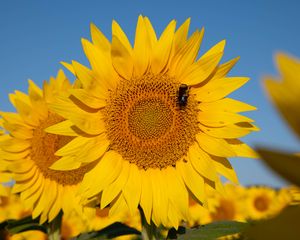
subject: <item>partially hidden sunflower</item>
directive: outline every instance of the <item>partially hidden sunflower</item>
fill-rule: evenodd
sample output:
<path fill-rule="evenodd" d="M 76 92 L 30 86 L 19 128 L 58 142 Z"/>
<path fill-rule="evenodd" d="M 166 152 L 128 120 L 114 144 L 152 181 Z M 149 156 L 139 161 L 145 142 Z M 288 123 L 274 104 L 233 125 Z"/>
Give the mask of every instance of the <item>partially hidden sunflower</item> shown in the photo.
<path fill-rule="evenodd" d="M 40 216 L 40 221 L 44 222 L 47 220 L 52 221 L 62 209 L 65 212 L 75 209 L 80 213 L 82 209 L 78 203 L 80 198 L 75 196 L 77 185 L 81 182 L 83 175 L 91 169 L 90 165 L 84 166 L 75 170 L 64 172 L 48 169 L 59 157 L 54 155 L 55 152 L 75 137 L 70 131 L 65 136 L 46 133 L 44 129 L 49 126 L 65 121 L 62 117 L 48 109 L 48 104 L 54 101 L 57 96 L 66 94 L 72 86 L 62 70 L 59 72 L 56 78 L 51 78 L 49 82 L 45 82 L 42 90 L 33 81 L 29 80 L 29 94 L 17 91 L 9 96 L 10 100 L 17 111 L 16 113 L 8 112 L 2 112 L 0 113 L 3 118 L 3 126 L 7 133 L 0 138 L 1 157 L 7 164 L 7 168 L 13 175 L 15 183 L 11 192 L 19 194 L 26 207 L 31 210 L 33 218 Z"/>
<path fill-rule="evenodd" d="M 9 195 L 9 188 L 4 185 L 11 181 L 11 175 L 8 171 L 7 169 L 7 165 L 8 163 L 3 159 L 2 158 L 2 152 L 0 148 L 0 206 L 1 204 L 1 197 L 8 197 Z M 5 132 L 3 128 L 3 119 L 0 119 L 0 139 L 3 137 Z"/>
<path fill-rule="evenodd" d="M 55 153 L 61 158 L 51 166 L 52 169 L 61 170 L 77 169 L 95 161 L 99 161 L 91 171 L 85 174 L 80 189 L 81 198 L 88 200 L 101 194 L 99 202 L 102 209 L 110 205 L 110 214 L 128 210 L 133 214 L 139 205 L 142 209 L 148 222 L 152 220 L 155 225 L 178 226 L 179 221 L 188 219 L 189 195 L 202 204 L 206 204 L 206 186 L 222 191 L 222 185 L 219 174 L 234 182 L 238 182 L 236 174 L 227 158 L 232 157 L 255 157 L 256 155 L 248 145 L 237 139 L 259 129 L 252 124 L 253 120 L 238 113 L 246 111 L 255 110 L 253 106 L 225 97 L 247 82 L 247 77 L 225 77 L 239 58 L 220 64 L 223 53 L 225 41 L 216 44 L 201 57 L 197 58 L 204 31 L 196 31 L 188 38 L 190 19 L 186 20 L 176 31 L 176 21 L 171 21 L 158 39 L 148 17 L 139 16 L 136 29 L 135 39 L 133 48 L 122 29 L 115 20 L 112 24 L 112 39 L 111 43 L 92 23 L 91 28 L 92 43 L 84 39 L 82 41 L 84 51 L 92 68 L 86 67 L 75 61 L 70 64 L 63 63 L 76 77 L 82 85 L 80 89 L 71 89 L 69 98 L 60 98 L 50 104 L 52 110 L 71 122 L 67 124 L 57 124 L 45 130 L 58 135 L 65 131 L 65 127 L 73 124 L 79 129 L 78 136 Z"/>

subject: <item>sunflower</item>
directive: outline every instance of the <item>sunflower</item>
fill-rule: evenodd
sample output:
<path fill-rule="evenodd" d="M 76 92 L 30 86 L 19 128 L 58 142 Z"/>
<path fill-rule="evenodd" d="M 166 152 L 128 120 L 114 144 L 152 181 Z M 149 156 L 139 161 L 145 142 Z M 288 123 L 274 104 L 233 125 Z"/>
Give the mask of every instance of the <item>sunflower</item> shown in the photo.
<path fill-rule="evenodd" d="M 248 77 L 225 77 L 239 58 L 236 58 L 223 64 L 219 64 L 225 45 L 223 40 L 214 46 L 201 57 L 197 58 L 204 31 L 198 29 L 188 38 L 189 18 L 176 30 L 176 21 L 171 21 L 158 39 L 148 17 L 139 16 L 133 48 L 126 35 L 115 20 L 112 24 L 112 41 L 110 42 L 95 26 L 91 25 L 92 42 L 82 39 L 84 51 L 92 68 L 86 67 L 75 61 L 71 63 L 63 63 L 76 77 L 81 84 L 81 89 L 71 89 L 69 98 L 61 98 L 50 104 L 52 110 L 69 121 L 78 128 L 77 137 L 56 152 L 61 158 L 50 167 L 56 170 L 66 170 L 75 169 L 98 160 L 94 168 L 84 176 L 79 192 L 83 199 L 89 200 L 101 193 L 100 208 L 111 206 L 110 214 L 128 210 L 133 214 L 140 205 L 149 224 L 152 220 L 155 225 L 173 226 L 177 227 L 180 220 L 186 220 L 188 214 L 189 196 L 193 196 L 200 203 L 205 205 L 206 199 L 205 185 L 221 191 L 222 187 L 219 174 L 236 183 L 238 179 L 227 157 L 256 157 L 255 152 L 238 138 L 258 129 L 252 124 L 253 120 L 238 113 L 245 111 L 254 110 L 256 108 L 226 96 L 247 82 Z M 65 131 L 63 125 L 59 124 L 46 130 L 56 134 Z"/>
<path fill-rule="evenodd" d="M 278 212 L 277 203 L 277 193 L 274 189 L 267 187 L 250 187 L 247 191 L 246 208 L 247 206 L 248 217 L 255 220 L 260 219 L 267 218 L 274 215 L 274 214 Z"/>
<path fill-rule="evenodd" d="M 10 180 L 11 182 L 11 175 L 7 170 L 7 161 L 3 160 L 2 157 L 2 152 L 0 147 L 0 206 L 2 197 L 8 197 L 9 195 L 9 188 L 4 185 L 4 184 L 9 182 Z M 3 129 L 3 119 L 0 119 L 0 139 L 2 138 L 5 132 Z"/>
<path fill-rule="evenodd" d="M 225 193 L 221 195 L 222 194 L 215 194 L 210 198 L 212 198 L 210 202 L 210 214 L 212 221 L 234 220 L 242 222 L 245 221 L 245 210 L 244 206 L 245 196 L 245 192 L 246 190 L 241 186 L 230 184 L 228 183 L 224 185 L 224 187 Z"/>
<path fill-rule="evenodd" d="M 64 119 L 60 116 L 50 110 L 47 106 L 59 95 L 69 94 L 66 91 L 73 87 L 62 71 L 59 71 L 56 78 L 51 78 L 49 83 L 45 81 L 42 89 L 35 85 L 33 81 L 29 80 L 29 94 L 18 91 L 10 95 L 10 99 L 18 113 L 2 112 L 4 129 L 9 133 L 1 137 L 0 145 L 2 152 L 2 158 L 9 163 L 7 167 L 13 174 L 15 182 L 12 191 L 14 193 L 20 193 L 21 200 L 24 201 L 25 206 L 31 210 L 33 218 L 40 216 L 41 224 L 47 220 L 52 221 L 57 215 L 61 209 L 65 212 L 75 209 L 80 212 L 79 198 L 75 196 L 77 186 L 81 181 L 85 173 L 89 171 L 92 165 L 87 165 L 72 171 L 63 172 L 48 169 L 59 157 L 53 155 L 57 150 L 73 139 L 71 128 L 66 135 L 58 135 L 46 133 L 44 129 L 54 124 L 60 123 L 64 124 Z"/>

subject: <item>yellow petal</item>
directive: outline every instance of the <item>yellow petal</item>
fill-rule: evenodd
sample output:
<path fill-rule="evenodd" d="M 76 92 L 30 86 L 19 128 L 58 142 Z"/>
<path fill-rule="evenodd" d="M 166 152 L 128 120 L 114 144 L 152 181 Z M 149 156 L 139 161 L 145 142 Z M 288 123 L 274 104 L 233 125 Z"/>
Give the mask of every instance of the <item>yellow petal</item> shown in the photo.
<path fill-rule="evenodd" d="M 173 41 L 176 24 L 175 20 L 174 20 L 169 23 L 169 24 L 164 31 L 160 37 L 156 45 L 153 50 L 153 54 L 151 64 L 152 71 L 155 75 L 156 74 L 160 73 L 165 67 L 168 63 Z"/>
<path fill-rule="evenodd" d="M 36 113 L 40 116 L 40 119 L 44 119 L 47 117 L 48 113 L 48 108 L 45 101 L 44 102 L 43 94 L 42 90 L 31 80 L 29 80 L 29 91 L 28 91 L 31 103 L 33 108 L 36 109 Z"/>
<path fill-rule="evenodd" d="M 116 72 L 120 75 L 126 79 L 131 79 L 133 71 L 133 67 L 134 65 L 132 57 L 130 53 L 122 43 L 117 37 L 113 35 L 112 42 L 111 53 L 112 59 L 112 63 Z"/>
<path fill-rule="evenodd" d="M 218 173 L 219 173 L 225 177 L 232 182 L 236 184 L 238 184 L 238 179 L 236 174 L 234 170 L 229 161 L 225 158 L 224 158 L 213 156 L 212 159 Z"/>
<path fill-rule="evenodd" d="M 170 67 L 170 72 L 179 78 L 185 73 L 187 68 L 190 67 L 197 57 L 200 46 L 203 36 L 204 31 L 203 30 L 200 32 L 196 31 L 172 59 L 172 63 Z"/>
<path fill-rule="evenodd" d="M 106 89 L 113 88 L 115 88 L 117 81 L 117 75 L 114 70 L 112 66 L 112 61 L 110 55 L 99 48 L 95 46 L 88 41 L 84 39 L 82 39 L 82 43 L 84 51 L 95 73 L 95 76 L 98 81 L 101 85 L 98 86 L 102 86 Z"/>
<path fill-rule="evenodd" d="M 196 93 L 195 99 L 201 102 L 212 102 L 221 99 L 225 97 L 232 92 L 239 88 L 246 83 L 249 79 L 250 78 L 242 77 L 227 77 L 229 78 L 224 78 L 213 80 L 215 81 L 210 81 L 205 85 L 196 89 L 194 89 L 194 93 Z"/>
<path fill-rule="evenodd" d="M 180 220 L 182 219 L 186 220 L 188 215 L 188 192 L 183 181 L 181 177 L 178 173 L 175 168 L 171 167 L 166 168 L 168 169 L 162 170 L 165 171 L 165 175 L 167 187 L 167 193 L 169 200 L 172 204 L 173 208 L 172 211 L 176 210 L 178 212 L 177 213 L 173 218 L 177 217 L 177 221 L 174 220 L 174 223 L 179 221 L 178 220 L 179 220 L 178 216 L 180 216 Z"/>
<path fill-rule="evenodd" d="M 53 170 L 64 171 L 78 169 L 81 165 L 81 163 L 77 161 L 75 161 L 75 157 L 73 156 L 66 156 L 61 158 L 52 164 L 49 168 Z"/>
<path fill-rule="evenodd" d="M 200 148 L 196 142 L 195 144 L 194 144 L 190 147 L 188 155 L 188 159 L 191 163 L 194 169 L 200 174 L 204 177 L 212 181 L 215 181 L 217 177 L 217 174 L 215 166 L 213 164 L 211 157 L 201 149 Z"/>
<path fill-rule="evenodd" d="M 114 217 L 120 215 L 120 213 L 125 213 L 129 212 L 128 206 L 123 195 L 124 194 L 120 194 L 118 198 L 116 200 L 112 205 L 110 209 L 109 214 L 110 217 Z"/>
<path fill-rule="evenodd" d="M 26 140 L 27 139 L 31 139 L 33 135 L 33 131 L 29 128 L 24 126 L 24 125 L 15 124 L 10 122 L 4 122 L 3 124 L 5 129 L 10 133 L 10 135 L 14 137 L 15 138 Z"/>
<path fill-rule="evenodd" d="M 147 17 L 144 17 L 144 21 L 147 31 L 150 44 L 151 48 L 151 49 L 156 45 L 157 41 L 157 39 L 155 31 L 150 21 Z"/>
<path fill-rule="evenodd" d="M 203 133 L 200 133 L 196 135 L 196 138 L 199 145 L 204 151 L 212 155 L 222 157 L 233 157 L 238 155 L 235 152 L 227 142 L 223 139 L 214 138 L 207 135 Z"/>
<path fill-rule="evenodd" d="M 152 207 L 153 197 L 152 188 L 151 177 L 147 176 L 149 175 L 149 172 L 147 171 L 141 170 L 141 178 L 142 184 L 141 193 L 140 204 L 146 219 L 149 225 L 151 223 Z"/>
<path fill-rule="evenodd" d="M 215 70 L 223 55 L 223 51 L 222 52 L 211 55 L 210 55 L 204 58 L 201 58 L 195 63 L 188 68 L 186 70 L 183 75 L 182 75 L 180 80 L 181 82 L 191 86 L 199 84 L 206 80 L 212 73 Z"/>
<path fill-rule="evenodd" d="M 114 20 L 113 19 L 112 26 L 112 35 L 117 37 L 118 39 L 125 48 L 130 55 L 131 55 L 132 49 L 131 45 L 126 35 L 118 23 Z"/>
<path fill-rule="evenodd" d="M 166 189 L 165 182 L 164 178 L 161 173 L 161 170 L 157 169 L 148 169 L 147 171 L 151 171 L 151 173 L 149 172 L 149 176 L 151 176 L 152 189 L 153 197 L 153 206 L 152 219 L 155 225 L 158 226 L 162 223 L 163 225 L 167 225 L 168 223 L 167 212 L 168 214 L 168 201 L 167 197 L 165 193 Z"/>
<path fill-rule="evenodd" d="M 92 95 L 87 91 L 83 89 L 71 89 L 70 91 L 71 97 L 70 97 L 74 102 L 73 96 L 77 99 L 87 107 L 95 109 L 99 109 L 104 107 L 106 106 L 106 102 L 105 97 L 107 96 L 101 96 L 101 93 L 99 92 L 98 96 L 94 96 Z M 104 92 L 103 94 L 105 94 Z"/>
<path fill-rule="evenodd" d="M 91 142 L 90 138 L 83 137 L 79 136 L 68 143 L 63 147 L 56 151 L 55 155 L 59 156 L 74 155 L 87 144 L 88 144 L 90 140 Z"/>
<path fill-rule="evenodd" d="M 134 164 L 130 164 L 130 166 L 129 175 L 126 183 L 123 189 L 123 194 L 131 214 L 131 215 L 135 215 L 134 214 L 137 209 L 138 205 L 140 201 L 141 189 L 141 175 L 140 171 L 136 165 Z"/>
<path fill-rule="evenodd" d="M 203 125 L 199 124 L 199 128 L 206 134 L 212 137 L 219 138 L 225 138 L 232 139 L 239 138 L 245 136 L 251 132 L 252 131 L 257 131 L 257 129 L 253 127 L 253 129 L 249 128 L 251 127 L 246 127 L 244 128 L 235 124 L 223 126 L 221 127 L 207 127 Z"/>
<path fill-rule="evenodd" d="M 78 135 L 74 129 L 74 124 L 70 121 L 68 119 L 57 124 L 51 126 L 43 130 L 46 131 L 44 132 L 55 134 L 67 136 L 78 136 Z"/>
<path fill-rule="evenodd" d="M 175 53 L 179 51 L 185 43 L 187 39 L 188 35 L 188 32 L 190 24 L 190 18 L 188 18 L 178 29 L 175 33 L 174 40 L 174 47 Z"/>
<path fill-rule="evenodd" d="M 200 123 L 206 126 L 215 127 L 220 127 L 237 123 L 242 122 L 253 122 L 253 120 L 247 117 L 234 113 L 227 112 L 209 111 L 205 111 L 203 112 L 199 112 L 197 118 Z"/>
<path fill-rule="evenodd" d="M 229 145 L 232 150 L 237 154 L 235 155 L 241 157 L 254 158 L 258 158 L 258 156 L 256 152 L 246 144 L 243 142 L 237 139 L 226 139 L 226 141 Z"/>
<path fill-rule="evenodd" d="M 101 208 L 104 208 L 114 200 L 121 191 L 127 181 L 129 173 L 129 162 L 127 161 L 123 161 L 122 164 L 122 168 L 120 173 L 116 180 L 106 187 L 103 191 L 101 198 Z"/>
<path fill-rule="evenodd" d="M 201 102 L 198 106 L 199 109 L 203 111 L 214 111 L 235 112 L 233 113 L 240 112 L 251 111 L 256 110 L 256 107 L 250 105 L 230 98 L 224 98 L 213 102 Z"/>
<path fill-rule="evenodd" d="M 146 71 L 149 65 L 150 52 L 151 48 L 150 41 L 149 39 L 146 25 L 142 16 L 140 15 L 138 19 L 137 25 L 136 28 L 135 40 L 133 53 L 134 63 L 134 72 L 136 76 L 142 76 Z"/>
<path fill-rule="evenodd" d="M 108 40 L 100 30 L 92 23 L 90 24 L 91 34 L 92 40 L 94 44 L 104 52 L 110 53 L 110 42 Z"/>
<path fill-rule="evenodd" d="M 229 61 L 218 66 L 216 71 L 212 79 L 224 78 L 234 66 L 236 64 L 240 57 L 237 57 Z"/>
<path fill-rule="evenodd" d="M 51 183 L 51 180 L 47 178 L 46 177 L 45 182 L 43 188 L 43 190 L 40 197 L 37 202 L 35 207 L 34 208 L 32 213 L 32 217 L 33 219 L 38 217 L 42 212 L 43 210 L 48 204 L 49 195 L 48 195 Z"/>
<path fill-rule="evenodd" d="M 122 156 L 114 151 L 108 151 L 103 157 L 91 171 L 85 174 L 83 181 L 80 187 L 80 193 L 83 193 L 83 197 L 89 198 L 99 193 L 104 189 L 110 184 L 116 180 L 120 173 L 122 169 Z"/>
<path fill-rule="evenodd" d="M 48 220 L 50 223 L 59 213 L 62 207 L 62 200 L 63 188 L 64 187 L 59 184 L 57 184 L 57 195 L 55 200 L 50 210 L 49 209 Z"/>
<path fill-rule="evenodd" d="M 178 161 L 176 165 L 176 169 L 178 172 L 182 177 L 185 183 L 191 192 L 199 201 L 203 203 L 206 201 L 206 197 L 204 189 L 204 181 L 203 177 L 196 172 L 189 161 L 186 162 L 182 161 Z"/>
<path fill-rule="evenodd" d="M 72 64 L 70 64 L 66 62 L 61 61 L 60 63 L 68 70 L 74 75 L 75 75 L 75 71 Z"/>

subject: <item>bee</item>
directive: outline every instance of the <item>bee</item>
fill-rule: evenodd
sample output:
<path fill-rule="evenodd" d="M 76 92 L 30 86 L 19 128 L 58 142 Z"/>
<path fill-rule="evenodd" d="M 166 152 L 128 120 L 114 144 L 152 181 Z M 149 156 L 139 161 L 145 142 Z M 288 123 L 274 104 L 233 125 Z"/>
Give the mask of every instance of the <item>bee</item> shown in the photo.
<path fill-rule="evenodd" d="M 179 87 L 179 88 L 177 92 L 177 100 L 179 105 L 181 109 L 187 105 L 188 95 L 189 97 L 188 91 L 189 93 L 189 89 L 188 85 L 184 84 L 181 84 Z"/>

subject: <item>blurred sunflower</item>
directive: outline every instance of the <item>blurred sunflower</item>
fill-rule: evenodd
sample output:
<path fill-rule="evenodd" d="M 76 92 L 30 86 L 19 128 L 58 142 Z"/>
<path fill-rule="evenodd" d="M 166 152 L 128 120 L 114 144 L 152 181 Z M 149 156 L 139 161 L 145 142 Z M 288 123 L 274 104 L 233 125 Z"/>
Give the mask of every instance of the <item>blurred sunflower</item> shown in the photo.
<path fill-rule="evenodd" d="M 15 93 L 10 95 L 10 100 L 18 113 L 0 112 L 3 119 L 3 127 L 9 133 L 1 137 L 0 144 L 2 151 L 2 157 L 5 161 L 10 163 L 7 167 L 13 174 L 15 182 L 12 193 L 20 193 L 21 198 L 27 208 L 32 209 L 32 218 L 40 217 L 40 222 L 51 221 L 57 216 L 61 209 L 66 212 L 76 209 L 80 212 L 82 207 L 78 204 L 79 200 L 74 194 L 85 173 L 91 169 L 94 165 L 87 165 L 75 170 L 64 172 L 48 169 L 59 157 L 53 155 L 57 150 L 73 139 L 75 135 L 70 128 L 66 134 L 67 136 L 51 134 L 44 132 L 45 128 L 58 123 L 64 124 L 64 118 L 49 110 L 48 105 L 60 94 L 67 94 L 67 92 L 72 86 L 62 71 L 59 72 L 56 78 L 51 78 L 48 84 L 45 80 L 43 90 L 36 86 L 30 79 L 29 84 L 29 95 L 16 90 Z"/>
<path fill-rule="evenodd" d="M 246 205 L 247 209 L 248 217 L 255 220 L 266 218 L 272 216 L 278 212 L 278 208 L 275 206 L 279 206 L 276 204 L 277 198 L 277 194 L 275 190 L 271 188 L 265 187 L 251 187 L 247 190 L 247 194 Z"/>
<path fill-rule="evenodd" d="M 110 204 L 110 214 L 128 210 L 133 214 L 140 205 L 149 224 L 152 220 L 156 226 L 160 225 L 177 227 L 182 219 L 187 220 L 189 199 L 190 194 L 201 204 L 206 204 L 205 184 L 220 191 L 222 185 L 219 174 L 234 182 L 238 181 L 235 172 L 226 157 L 256 157 L 255 153 L 244 143 L 237 139 L 259 129 L 252 124 L 253 120 L 238 113 L 255 109 L 253 106 L 225 97 L 247 82 L 247 77 L 225 77 L 239 58 L 219 65 L 226 41 L 219 42 L 201 57 L 197 58 L 204 31 L 196 31 L 188 38 L 189 19 L 176 30 L 176 21 L 171 21 L 158 39 L 148 18 L 140 16 L 137 23 L 134 47 L 132 47 L 127 37 L 116 21 L 112 23 L 112 43 L 92 24 L 91 29 L 92 43 L 83 38 L 82 42 L 85 53 L 91 65 L 91 70 L 75 61 L 71 64 L 63 63 L 76 77 L 82 85 L 82 89 L 71 89 L 71 98 L 59 98 L 51 104 L 51 109 L 81 130 L 76 132 L 78 136 L 55 153 L 62 158 L 52 165 L 51 169 L 62 170 L 76 169 L 94 161 L 99 160 L 96 166 L 84 176 L 80 193 L 83 199 L 89 199 L 101 193 L 100 205 L 102 209 Z M 56 134 L 64 132 L 64 125 L 59 124 L 46 131 Z"/>
<path fill-rule="evenodd" d="M 11 175 L 7 170 L 7 166 L 8 162 L 2 159 L 2 152 L 0 147 L 0 206 L 2 197 L 8 197 L 9 193 L 9 188 L 2 184 L 8 183 L 7 182 L 11 181 Z M 0 141 L 3 136 L 5 132 L 3 129 L 3 120 L 4 119 L 0 118 Z"/>
<path fill-rule="evenodd" d="M 214 194 L 210 202 L 210 214 L 212 221 L 219 221 L 230 220 L 241 221 L 246 221 L 245 216 L 244 199 L 245 201 L 245 192 L 246 190 L 241 186 L 230 184 L 225 184 L 224 186 L 225 190 L 224 194 Z"/>

